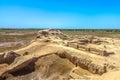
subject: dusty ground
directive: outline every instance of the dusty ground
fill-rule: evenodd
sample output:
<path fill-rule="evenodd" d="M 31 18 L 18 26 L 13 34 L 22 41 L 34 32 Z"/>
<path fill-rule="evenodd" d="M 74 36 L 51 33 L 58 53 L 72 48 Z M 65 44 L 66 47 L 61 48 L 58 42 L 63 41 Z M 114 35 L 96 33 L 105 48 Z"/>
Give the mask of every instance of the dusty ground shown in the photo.
<path fill-rule="evenodd" d="M 23 47 L 15 50 L 13 51 L 21 56 L 16 57 L 14 61 L 10 64 L 6 64 L 9 59 L 6 58 L 8 53 L 5 54 L 3 60 L 1 56 L 1 62 L 2 62 L 0 70 L 0 76 L 2 80 L 6 79 L 7 80 L 119 80 L 120 78 L 120 53 L 119 55 L 120 49 L 120 40 L 117 38 L 100 37 L 94 36 L 94 38 L 90 36 L 86 35 L 75 36 L 71 36 L 64 34 L 59 31 L 53 30 L 46 30 L 38 32 L 37 38 L 36 38 L 29 42 L 29 45 Z M 8 58 L 10 57 L 11 53 L 10 55 L 9 53 Z"/>
<path fill-rule="evenodd" d="M 38 32 L 37 28 L 36 30 L 32 29 L 0 29 L 0 52 L 2 52 L 12 50 L 18 49 L 22 47 L 27 44 L 29 44 L 30 41 L 36 38 L 36 33 Z M 105 37 L 116 38 L 120 38 L 120 33 L 118 32 L 116 33 L 112 32 L 98 31 L 100 32 L 96 31 L 95 32 L 87 31 L 83 31 L 77 30 L 79 31 L 69 30 L 71 31 L 67 30 L 62 30 L 62 32 L 69 35 L 70 36 L 77 36 L 81 37 L 79 36 L 89 35 L 100 36 Z M 65 37 L 64 40 L 66 39 Z"/>
<path fill-rule="evenodd" d="M 4 30 L 0 30 L 0 52 L 2 52 L 12 50 L 17 49 L 25 45 L 26 44 L 27 44 L 32 40 L 34 39 L 36 34 L 38 30 L 22 30 L 24 29 L 19 30 L 15 29 L 17 30 L 9 29 L 4 29 L 6 30 L 2 29 Z"/>

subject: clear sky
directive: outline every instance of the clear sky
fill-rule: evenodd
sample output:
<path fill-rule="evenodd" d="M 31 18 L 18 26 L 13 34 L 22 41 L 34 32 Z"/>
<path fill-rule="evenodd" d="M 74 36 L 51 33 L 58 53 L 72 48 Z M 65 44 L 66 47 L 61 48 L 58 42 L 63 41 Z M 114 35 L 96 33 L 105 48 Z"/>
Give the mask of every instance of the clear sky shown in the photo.
<path fill-rule="evenodd" d="M 0 0 L 0 28 L 80 28 L 84 29 L 88 28 L 93 29 L 91 28 L 98 29 L 105 29 L 103 28 L 110 29 L 120 29 L 120 0 Z"/>

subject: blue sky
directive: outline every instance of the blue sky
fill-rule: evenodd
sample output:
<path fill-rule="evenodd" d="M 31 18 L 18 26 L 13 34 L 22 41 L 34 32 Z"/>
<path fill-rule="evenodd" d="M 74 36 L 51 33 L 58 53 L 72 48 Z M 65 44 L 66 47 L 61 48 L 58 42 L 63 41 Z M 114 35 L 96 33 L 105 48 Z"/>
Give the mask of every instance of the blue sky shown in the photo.
<path fill-rule="evenodd" d="M 93 29 L 120 29 L 120 0 L 0 0 L 0 28 L 75 28 L 84 29 L 88 28 Z"/>

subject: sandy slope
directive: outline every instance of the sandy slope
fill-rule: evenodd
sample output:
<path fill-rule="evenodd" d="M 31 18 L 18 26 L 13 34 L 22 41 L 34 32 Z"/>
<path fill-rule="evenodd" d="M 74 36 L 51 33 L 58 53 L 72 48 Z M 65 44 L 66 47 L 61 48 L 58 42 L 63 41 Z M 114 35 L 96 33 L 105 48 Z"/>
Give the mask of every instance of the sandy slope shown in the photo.
<path fill-rule="evenodd" d="M 25 67 L 35 59 L 37 58 L 33 67 L 36 69 L 28 74 L 27 74 L 19 76 L 14 76 L 10 78 L 7 79 L 10 80 L 28 80 L 26 79 L 33 80 L 41 79 L 44 80 L 69 80 L 68 78 L 72 78 L 70 80 L 108 80 L 120 80 L 120 53 L 119 55 L 120 49 L 120 40 L 113 39 L 109 38 L 101 38 L 102 40 L 106 40 L 110 43 L 105 43 L 101 45 L 99 45 L 100 47 L 104 45 L 106 45 L 108 50 L 116 52 L 114 53 L 116 54 L 107 57 L 94 54 L 91 53 L 86 51 L 80 50 L 70 47 L 64 46 L 61 39 L 56 39 L 58 40 L 53 39 L 53 40 L 48 41 L 44 39 L 37 39 L 31 42 L 29 45 L 17 50 L 14 51 L 22 56 L 16 59 L 14 62 L 7 67 L 3 69 L 0 71 L 0 75 L 1 75 L 7 71 L 9 72 L 13 70 L 17 71 L 18 70 Z M 91 60 L 93 65 L 89 67 L 91 67 L 96 68 L 96 64 L 98 67 L 98 65 L 102 66 L 105 64 L 107 64 L 116 68 L 110 69 L 109 69 L 103 74 L 102 75 L 98 74 L 94 74 L 91 72 L 90 72 L 88 67 L 84 69 L 82 67 L 78 66 L 76 67 L 74 62 L 74 58 L 78 59 L 82 58 L 86 60 L 86 59 Z M 63 53 L 70 54 L 65 59 L 60 57 L 55 53 L 60 53 L 65 54 Z M 99 48 L 98 46 L 92 45 L 90 43 L 90 47 L 91 46 Z M 22 55 L 26 52 L 28 52 L 28 54 L 24 56 Z M 87 63 L 83 61 L 85 60 L 81 60 L 81 64 L 82 62 L 86 64 Z M 50 34 L 50 39 L 52 34 Z M 73 57 L 71 58 L 69 60 L 69 57 Z M 55 38 L 57 37 L 55 35 L 55 37 L 53 36 Z M 47 38 L 44 36 L 43 36 L 43 37 Z M 75 79 L 72 79 L 73 78 Z"/>
<path fill-rule="evenodd" d="M 43 41 L 44 42 L 42 42 L 38 40 L 34 42 L 28 46 L 24 48 L 17 50 L 16 51 L 17 53 L 22 54 L 27 51 L 28 52 L 32 55 L 36 56 L 41 55 L 52 54 L 59 51 L 67 51 L 72 52 L 70 53 L 74 55 L 74 54 L 78 56 L 86 56 L 86 57 L 91 59 L 96 63 L 101 64 L 106 62 L 107 63 L 111 63 L 111 58 L 107 57 L 108 58 L 101 56 L 100 56 L 93 54 L 89 54 L 88 52 L 82 51 L 72 48 L 58 45 L 54 43 L 47 42 L 47 43 Z M 98 80 L 98 79 L 103 80 L 111 80 L 109 79 L 114 80 L 119 80 L 119 75 L 120 75 L 118 70 L 118 72 L 110 71 L 112 72 L 108 72 L 104 74 L 101 76 L 99 77 L 101 78 L 95 78 L 100 76 L 96 75 L 97 76 L 93 75 L 92 74 L 91 78 L 95 79 L 94 78 Z M 84 74 L 84 70 L 83 70 L 82 69 L 80 73 L 83 71 L 83 73 L 81 74 Z M 81 69 L 76 70 L 78 71 Z"/>

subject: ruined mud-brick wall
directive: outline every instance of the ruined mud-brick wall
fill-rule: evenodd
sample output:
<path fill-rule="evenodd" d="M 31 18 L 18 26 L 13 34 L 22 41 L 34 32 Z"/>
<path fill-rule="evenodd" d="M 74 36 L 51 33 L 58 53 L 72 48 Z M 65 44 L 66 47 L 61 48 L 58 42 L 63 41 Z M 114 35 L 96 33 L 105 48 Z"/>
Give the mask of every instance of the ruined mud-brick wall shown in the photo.
<path fill-rule="evenodd" d="M 106 72 L 107 71 L 106 67 L 107 66 L 103 64 L 101 65 L 95 63 L 91 60 L 86 58 L 87 57 L 80 56 L 76 56 L 69 53 L 63 52 L 65 53 L 61 53 L 57 52 L 59 53 L 55 53 L 62 58 L 65 58 L 69 60 L 74 64 L 77 66 L 78 66 L 91 72 L 92 73 L 96 74 L 100 74 L 100 75 Z"/>
<path fill-rule="evenodd" d="M 80 39 L 76 41 L 69 41 L 67 44 L 68 47 L 77 48 L 75 49 L 82 50 L 87 51 L 87 52 L 99 55 L 104 56 L 108 56 L 112 54 L 114 54 L 114 52 L 110 52 L 105 49 L 105 46 L 103 46 L 103 49 L 97 48 L 95 48 L 100 46 L 98 45 L 102 43 L 103 42 L 98 39 Z M 87 44 L 92 44 L 96 45 L 96 47 L 87 46 L 89 45 Z"/>

